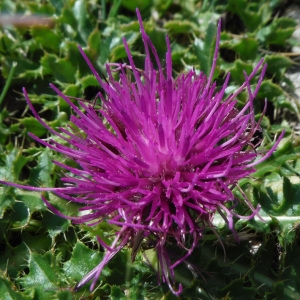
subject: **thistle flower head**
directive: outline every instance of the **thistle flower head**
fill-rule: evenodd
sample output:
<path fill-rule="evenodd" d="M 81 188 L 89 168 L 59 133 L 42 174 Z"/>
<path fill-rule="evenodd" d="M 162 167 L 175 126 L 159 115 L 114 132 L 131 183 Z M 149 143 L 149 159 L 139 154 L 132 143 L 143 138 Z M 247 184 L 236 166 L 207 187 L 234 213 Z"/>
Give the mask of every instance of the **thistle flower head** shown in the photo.
<path fill-rule="evenodd" d="M 103 268 L 116 253 L 126 245 L 130 245 L 136 248 L 145 239 L 151 239 L 158 258 L 160 278 L 169 285 L 174 294 L 181 293 L 182 287 L 174 288 L 174 268 L 190 255 L 200 239 L 206 226 L 211 226 L 214 215 L 218 211 L 226 221 L 233 232 L 233 216 L 244 217 L 236 215 L 233 209 L 236 200 L 232 191 L 240 179 L 248 176 L 255 171 L 254 165 L 270 156 L 278 144 L 280 137 L 268 153 L 256 161 L 259 154 L 252 143 L 253 136 L 261 125 L 255 121 L 253 103 L 266 69 L 262 59 L 250 75 L 244 74 L 245 82 L 232 95 L 224 96 L 229 80 L 229 73 L 225 78 L 223 86 L 218 90 L 212 80 L 218 54 L 220 35 L 220 21 L 219 23 L 212 69 L 208 78 L 202 73 L 198 74 L 193 70 L 173 78 L 170 41 L 166 38 L 167 50 L 164 67 L 161 63 L 153 43 L 145 32 L 139 12 L 137 11 L 143 43 L 145 48 L 145 63 L 143 71 L 136 67 L 125 39 L 124 44 L 130 64 L 107 64 L 107 82 L 101 79 L 84 52 L 80 49 L 83 56 L 99 83 L 102 91 L 98 95 L 102 103 L 100 108 L 81 100 L 77 107 L 70 99 L 51 84 L 52 89 L 69 104 L 74 113 L 70 119 L 72 126 L 53 130 L 41 120 L 31 103 L 24 88 L 24 93 L 34 115 L 51 133 L 63 139 L 63 144 L 53 139 L 43 140 L 31 134 L 33 138 L 43 145 L 76 162 L 78 168 L 71 167 L 60 162 L 55 163 L 69 172 L 62 180 L 65 185 L 59 188 L 42 188 L 26 187 L 32 190 L 48 190 L 69 201 L 81 204 L 80 212 L 85 212 L 77 217 L 64 216 L 44 198 L 46 205 L 56 214 L 70 219 L 75 223 L 83 223 L 93 226 L 102 221 L 117 225 L 119 229 L 111 245 L 107 245 L 98 237 L 99 242 L 105 249 L 106 253 L 102 262 L 78 284 L 77 289 L 93 278 L 92 290 Z M 168 254 L 166 244 L 175 243 L 186 252 L 180 259 L 172 260 Z M 248 92 L 248 100 L 242 109 L 237 109 L 237 95 L 245 90 Z M 261 70 L 256 87 L 252 90 L 249 82 Z M 259 210 L 247 202 L 253 213 L 245 218 L 249 219 Z"/>

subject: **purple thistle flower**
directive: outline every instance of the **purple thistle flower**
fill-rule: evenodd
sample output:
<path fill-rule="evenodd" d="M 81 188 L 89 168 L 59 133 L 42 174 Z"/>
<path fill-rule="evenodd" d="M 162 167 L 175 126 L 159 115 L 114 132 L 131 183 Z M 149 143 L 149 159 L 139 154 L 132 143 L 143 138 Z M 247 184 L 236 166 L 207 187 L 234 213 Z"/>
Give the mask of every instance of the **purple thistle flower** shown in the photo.
<path fill-rule="evenodd" d="M 215 213 L 219 212 L 234 233 L 233 217 L 250 219 L 258 212 L 245 197 L 245 201 L 252 211 L 251 215 L 245 217 L 236 214 L 233 209 L 237 201 L 232 191 L 240 179 L 248 176 L 255 171 L 255 166 L 272 154 L 283 136 L 284 131 L 274 145 L 266 154 L 260 155 L 251 142 L 256 131 L 260 129 L 260 121 L 255 121 L 253 102 L 257 94 L 266 70 L 266 66 L 261 59 L 250 75 L 244 73 L 245 81 L 233 94 L 225 98 L 225 93 L 229 80 L 228 73 L 221 89 L 217 92 L 216 85 L 212 81 L 218 53 L 221 27 L 219 21 L 213 64 L 208 78 L 202 73 L 198 74 L 193 70 L 173 78 L 170 41 L 166 37 L 167 49 L 165 70 L 162 66 L 155 48 L 144 29 L 139 11 L 137 11 L 146 56 L 144 70 L 137 69 L 132 58 L 127 42 L 123 40 L 130 64 L 107 64 L 108 81 L 102 80 L 81 48 L 80 51 L 99 83 L 103 91 L 98 94 L 103 106 L 99 109 L 81 100 L 78 107 L 52 84 L 51 88 L 70 105 L 74 113 L 70 119 L 72 126 L 55 131 L 40 118 L 29 99 L 25 89 L 23 89 L 25 97 L 34 115 L 40 123 L 54 135 L 60 137 L 65 143 L 60 143 L 53 139 L 43 140 L 30 134 L 39 143 L 61 154 L 77 163 L 79 167 L 75 168 L 56 161 L 57 165 L 68 171 L 69 175 L 61 179 L 65 186 L 58 188 L 45 188 L 31 187 L 0 181 L 4 184 L 35 191 L 50 191 L 62 198 L 82 205 L 79 210 L 83 215 L 76 217 L 65 216 L 54 207 L 42 196 L 49 209 L 59 216 L 72 220 L 76 224 L 84 223 L 92 227 L 101 222 L 117 225 L 119 229 L 111 245 L 107 245 L 98 237 L 99 243 L 107 250 L 101 263 L 81 280 L 76 289 L 94 279 L 90 289 L 94 288 L 103 268 L 125 245 L 133 246 L 133 260 L 140 244 L 144 240 L 151 240 L 157 253 L 159 274 L 162 281 L 167 283 L 174 294 L 181 294 L 182 286 L 174 288 L 174 268 L 186 259 L 192 252 L 203 235 L 204 228 L 208 226 L 213 227 L 212 223 Z M 173 262 L 167 251 L 167 244 L 175 241 L 187 253 Z M 241 110 L 237 110 L 237 95 L 244 90 L 248 91 L 248 101 Z M 261 70 L 256 88 L 252 92 L 249 81 Z M 114 73 L 118 74 L 119 80 L 115 80 Z M 155 69 L 151 56 L 155 58 Z"/>

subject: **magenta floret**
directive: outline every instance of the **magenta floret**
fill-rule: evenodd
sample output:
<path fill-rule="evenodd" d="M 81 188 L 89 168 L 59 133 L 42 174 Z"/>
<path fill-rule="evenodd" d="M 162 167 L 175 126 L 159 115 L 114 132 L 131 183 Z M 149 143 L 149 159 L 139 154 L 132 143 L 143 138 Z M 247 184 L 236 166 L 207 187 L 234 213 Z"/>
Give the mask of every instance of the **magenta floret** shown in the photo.
<path fill-rule="evenodd" d="M 217 211 L 223 216 L 230 229 L 234 232 L 233 217 L 251 219 L 259 210 L 246 201 L 253 213 L 246 217 L 237 215 L 227 204 L 232 203 L 234 208 L 236 200 L 232 191 L 240 179 L 248 176 L 255 171 L 254 165 L 270 156 L 282 138 L 283 132 L 268 154 L 260 155 L 252 144 L 253 136 L 260 127 L 260 122 L 255 121 L 253 103 L 266 70 L 263 60 L 259 62 L 250 75 L 244 74 L 245 81 L 237 91 L 226 98 L 225 93 L 229 79 L 228 73 L 221 89 L 217 90 L 212 80 L 218 54 L 221 28 L 219 23 L 212 69 L 208 78 L 203 73 L 197 74 L 192 70 L 173 79 L 170 41 L 166 38 L 167 48 L 165 70 L 162 66 L 155 48 L 144 29 L 139 11 L 137 11 L 146 56 L 144 71 L 136 68 L 126 41 L 124 43 L 130 64 L 107 64 L 108 81 L 102 80 L 81 48 L 80 51 L 104 91 L 98 94 L 102 102 L 101 110 L 81 100 L 78 107 L 52 84 L 51 88 L 70 105 L 74 113 L 70 120 L 73 125 L 56 131 L 50 128 L 38 115 L 30 101 L 24 88 L 24 95 L 34 115 L 44 127 L 54 135 L 60 137 L 64 144 L 52 139 L 43 140 L 31 134 L 33 138 L 46 147 L 60 153 L 77 163 L 80 168 L 73 168 L 62 163 L 54 162 L 60 167 L 68 171 L 70 175 L 61 179 L 66 186 L 59 188 L 45 188 L 27 187 L 12 183 L 1 183 L 37 191 L 50 191 L 69 201 L 82 204 L 80 211 L 86 213 L 79 217 L 71 217 L 63 215 L 44 198 L 48 208 L 61 217 L 67 218 L 78 224 L 83 223 L 93 226 L 103 221 L 120 226 L 112 245 L 107 245 L 98 237 L 99 243 L 105 248 L 106 253 L 102 262 L 76 285 L 78 289 L 93 278 L 91 289 L 95 286 L 103 268 L 117 252 L 127 245 L 132 245 L 139 240 L 150 238 L 157 253 L 160 276 L 163 282 L 167 283 L 174 294 L 179 294 L 183 288 L 174 289 L 174 268 L 189 256 L 202 237 L 205 226 L 212 226 L 213 217 Z M 173 241 L 187 253 L 182 258 L 172 261 L 168 254 L 166 244 Z M 248 100 L 243 109 L 237 110 L 237 95 L 245 90 L 248 92 Z M 257 86 L 253 92 L 250 87 L 250 81 L 261 70 Z M 113 73 L 118 73 L 119 81 L 115 80 Z"/>

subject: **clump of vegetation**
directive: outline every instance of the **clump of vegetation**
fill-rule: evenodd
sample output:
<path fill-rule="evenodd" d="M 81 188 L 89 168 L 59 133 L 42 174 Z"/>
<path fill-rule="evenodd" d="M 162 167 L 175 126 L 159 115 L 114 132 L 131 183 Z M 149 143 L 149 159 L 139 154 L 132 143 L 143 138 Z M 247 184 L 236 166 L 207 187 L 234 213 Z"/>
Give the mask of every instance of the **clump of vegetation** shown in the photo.
<path fill-rule="evenodd" d="M 183 284 L 182 298 L 221 299 L 227 297 L 234 299 L 284 298 L 291 299 L 299 297 L 299 232 L 300 210 L 299 202 L 300 186 L 299 141 L 291 124 L 298 120 L 298 104 L 289 96 L 294 86 L 284 75 L 293 62 L 284 53 L 288 53 L 294 42 L 291 38 L 296 22 L 283 16 L 284 7 L 279 0 L 262 1 L 159 1 L 111 1 L 20 1 L 5 0 L 0 5 L 2 27 L 0 31 L 1 94 L 0 131 L 1 148 L 0 159 L 0 179 L 25 185 L 40 187 L 60 186 L 60 178 L 65 176 L 52 159 L 74 166 L 71 161 L 42 147 L 28 136 L 28 131 L 42 139 L 50 137 L 48 132 L 30 113 L 21 91 L 25 85 L 32 102 L 41 117 L 52 129 L 67 126 L 72 113 L 69 106 L 49 88 L 49 82 L 53 83 L 77 105 L 80 98 L 97 105 L 96 95 L 101 88 L 78 51 L 78 44 L 82 47 L 103 80 L 106 76 L 105 63 L 129 62 L 122 40 L 123 36 L 127 41 L 137 68 L 144 68 L 143 44 L 134 8 L 140 8 L 146 32 L 152 40 L 161 60 L 165 59 L 166 48 L 165 35 L 170 35 L 174 76 L 192 70 L 209 75 L 214 53 L 218 19 L 222 18 L 222 29 L 219 56 L 213 78 L 217 84 L 223 82 L 226 73 L 231 72 L 231 79 L 226 90 L 228 95 L 244 82 L 243 69 L 248 74 L 263 56 L 268 67 L 255 102 L 256 120 L 260 119 L 266 97 L 269 106 L 261 123 L 264 139 L 260 147 L 270 149 L 274 139 L 285 129 L 285 136 L 272 156 L 257 166 L 253 178 L 240 180 L 239 187 L 233 190 L 235 197 L 242 199 L 246 196 L 254 206 L 261 205 L 260 214 L 264 222 L 257 218 L 250 220 L 235 220 L 235 229 L 239 238 L 239 244 L 220 215 L 213 220 L 214 228 L 207 228 L 193 254 L 175 272 L 175 280 Z M 98 287 L 90 294 L 89 285 L 75 292 L 73 289 L 83 276 L 101 261 L 104 249 L 97 244 L 97 235 L 108 245 L 114 238 L 115 226 L 102 223 L 94 227 L 76 225 L 49 212 L 37 193 L 3 186 L 0 203 L 0 273 L 0 294 L 12 299 L 80 299 L 84 297 L 107 299 L 170 299 L 174 297 L 166 284 L 157 285 L 156 258 L 149 241 L 140 242 L 143 254 L 137 254 L 132 265 L 129 250 L 123 249 L 103 270 Z M 51 202 L 63 213 L 76 215 L 77 204 L 66 205 L 60 197 L 51 196 Z M 238 96 L 238 106 L 243 107 L 248 99 L 246 91 Z M 235 208 L 240 215 L 246 215 L 250 209 L 242 204 Z M 174 256 L 180 257 L 183 253 L 169 246 Z"/>

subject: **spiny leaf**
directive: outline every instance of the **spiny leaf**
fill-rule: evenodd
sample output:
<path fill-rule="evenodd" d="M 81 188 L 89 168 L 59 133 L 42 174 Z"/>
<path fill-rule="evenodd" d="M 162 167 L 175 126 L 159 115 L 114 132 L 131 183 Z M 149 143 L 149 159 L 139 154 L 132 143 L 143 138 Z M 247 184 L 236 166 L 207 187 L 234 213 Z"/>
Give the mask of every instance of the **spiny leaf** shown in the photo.
<path fill-rule="evenodd" d="M 22 293 L 15 291 L 16 289 L 12 282 L 5 278 L 1 276 L 0 277 L 0 291 L 1 299 L 6 300 L 29 300 L 34 298 L 34 293 L 32 290 L 30 294 L 27 292 L 27 295 L 24 295 L 24 293 Z"/>
<path fill-rule="evenodd" d="M 57 32 L 53 30 L 49 30 L 49 28 L 45 27 L 34 27 L 30 30 L 32 35 L 38 43 L 40 43 L 42 48 L 52 51 L 57 52 L 62 39 L 62 37 L 59 32 Z"/>
<path fill-rule="evenodd" d="M 90 249 L 81 242 L 79 240 L 74 247 L 73 250 L 71 259 L 65 263 L 63 268 L 71 283 L 75 283 L 79 282 L 82 278 L 84 276 L 90 271 L 98 264 L 99 264 L 102 258 L 103 253 L 99 252 L 98 253 Z"/>
<path fill-rule="evenodd" d="M 9 181 L 13 181 L 19 178 L 20 173 L 25 164 L 27 163 L 29 159 L 23 156 L 22 153 L 21 149 L 17 148 L 15 148 L 11 150 L 11 145 L 7 147 L 7 149 L 2 155 L 1 159 L 3 163 L 0 169 L 0 178 Z"/>
<path fill-rule="evenodd" d="M 18 280 L 22 285 L 26 289 L 34 289 L 39 299 L 48 299 L 52 297 L 56 292 L 60 284 L 63 280 L 62 276 L 59 272 L 58 266 L 54 262 L 54 257 L 52 252 L 48 251 L 43 255 L 31 252 L 29 258 L 29 263 L 28 265 L 29 269 L 29 273 L 25 276 Z"/>

